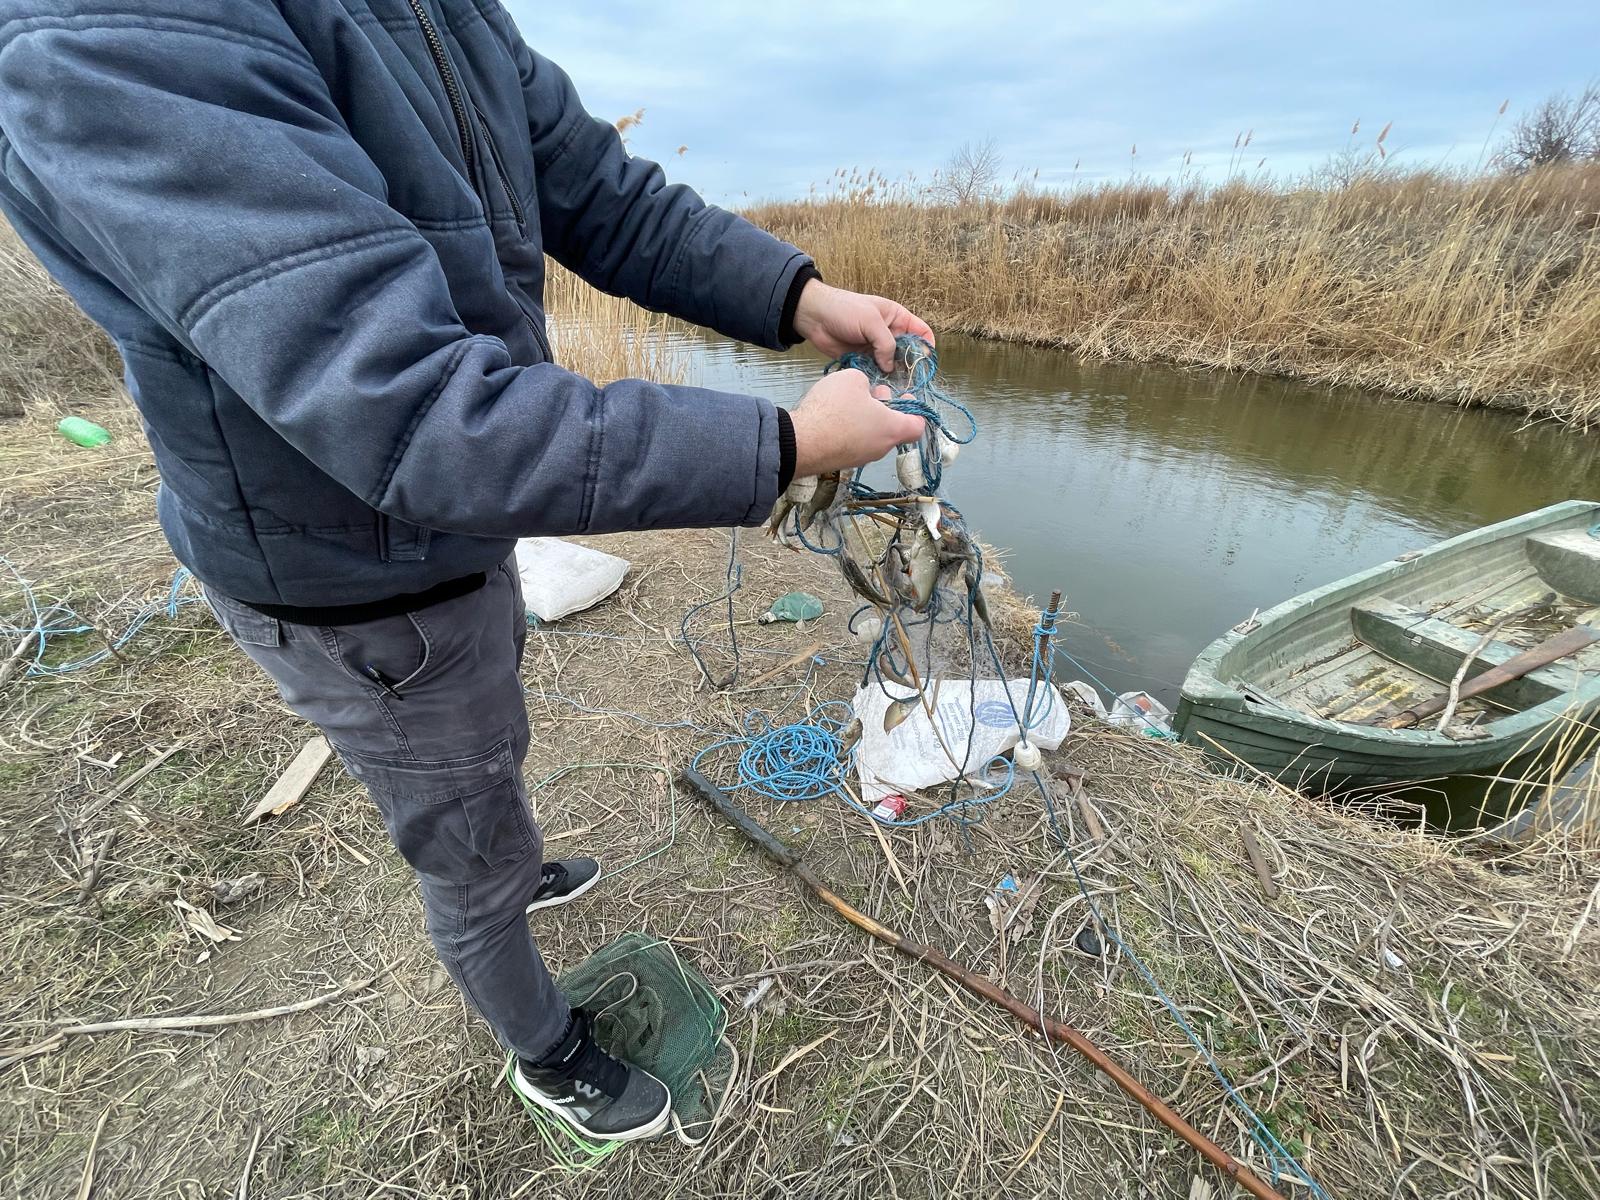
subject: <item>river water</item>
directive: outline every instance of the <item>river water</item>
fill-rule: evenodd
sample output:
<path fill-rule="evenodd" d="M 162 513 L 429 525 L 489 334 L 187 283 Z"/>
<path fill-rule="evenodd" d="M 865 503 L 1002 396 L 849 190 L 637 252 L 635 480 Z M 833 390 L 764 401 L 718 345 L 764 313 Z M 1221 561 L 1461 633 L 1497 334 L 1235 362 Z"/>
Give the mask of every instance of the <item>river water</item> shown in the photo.
<path fill-rule="evenodd" d="M 1393 399 L 1258 376 L 1082 361 L 1064 352 L 945 335 L 938 345 L 943 386 L 976 414 L 980 434 L 946 473 L 943 491 L 987 542 L 1005 549 L 1004 566 L 1022 592 L 1041 598 L 1058 586 L 1078 620 L 1065 633 L 1062 675 L 1097 678 L 1114 691 L 1144 688 L 1173 707 L 1187 666 L 1205 644 L 1258 609 L 1433 541 L 1567 498 L 1600 499 L 1600 470 L 1590 438 L 1502 413 Z M 804 349 L 778 355 L 693 331 L 672 334 L 697 385 L 762 394 L 787 407 L 798 399 L 820 371 L 821 360 Z"/>

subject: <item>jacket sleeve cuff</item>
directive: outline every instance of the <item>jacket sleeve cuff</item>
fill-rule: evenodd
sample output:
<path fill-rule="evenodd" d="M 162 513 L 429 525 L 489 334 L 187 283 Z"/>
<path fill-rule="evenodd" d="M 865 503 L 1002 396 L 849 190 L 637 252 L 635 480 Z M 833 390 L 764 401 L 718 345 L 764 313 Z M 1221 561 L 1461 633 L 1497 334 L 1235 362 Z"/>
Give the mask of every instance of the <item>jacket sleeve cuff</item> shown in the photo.
<path fill-rule="evenodd" d="M 801 295 L 807 283 L 814 279 L 819 280 L 823 277 L 814 264 L 808 262 L 801 266 L 794 276 L 789 286 L 780 317 L 778 332 L 778 341 L 785 350 L 804 340 L 795 330 L 794 323 Z"/>
<path fill-rule="evenodd" d="M 786 490 L 792 481 L 795 473 L 797 452 L 795 432 L 791 415 L 785 409 L 777 408 L 776 412 L 778 427 L 779 468 L 778 473 L 778 490 L 780 494 Z"/>

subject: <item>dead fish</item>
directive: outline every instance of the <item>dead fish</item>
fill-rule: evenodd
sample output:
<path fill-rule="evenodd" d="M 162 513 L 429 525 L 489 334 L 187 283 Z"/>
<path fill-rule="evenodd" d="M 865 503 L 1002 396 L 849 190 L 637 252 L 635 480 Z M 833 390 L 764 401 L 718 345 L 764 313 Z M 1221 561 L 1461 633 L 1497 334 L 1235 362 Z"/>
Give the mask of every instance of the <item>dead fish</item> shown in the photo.
<path fill-rule="evenodd" d="M 853 592 L 863 599 L 883 609 L 892 607 L 889 601 L 873 584 L 859 565 L 847 554 L 841 554 L 839 558 L 842 573 Z"/>
<path fill-rule="evenodd" d="M 885 711 L 883 725 L 885 734 L 890 732 L 901 724 L 917 709 L 920 699 L 918 695 L 897 700 L 891 703 Z"/>
<path fill-rule="evenodd" d="M 935 590 L 940 563 L 940 558 L 937 544 L 924 525 L 918 524 L 915 530 L 910 551 L 903 553 L 913 607 L 920 612 L 927 609 Z"/>
<path fill-rule="evenodd" d="M 825 512 L 833 506 L 840 486 L 840 475 L 836 472 L 818 477 L 814 490 L 809 498 L 799 501 L 796 506 L 798 511 L 798 527 L 801 532 L 807 531 L 819 514 Z"/>
<path fill-rule="evenodd" d="M 981 581 L 975 562 L 967 565 L 964 571 L 964 579 L 968 587 L 968 593 L 973 610 L 986 626 L 992 626 L 986 600 L 981 585 Z"/>
<path fill-rule="evenodd" d="M 894 666 L 887 651 L 879 655 L 877 667 L 880 675 L 885 679 L 903 686 L 915 688 L 917 684 Z"/>
<path fill-rule="evenodd" d="M 787 491 L 779 496 L 773 508 L 770 520 L 767 527 L 768 536 L 779 541 L 783 541 L 783 524 L 795 506 Z"/>
<path fill-rule="evenodd" d="M 839 736 L 841 752 L 849 750 L 860 741 L 863 731 L 863 727 L 859 718 L 855 717 L 844 727 Z"/>

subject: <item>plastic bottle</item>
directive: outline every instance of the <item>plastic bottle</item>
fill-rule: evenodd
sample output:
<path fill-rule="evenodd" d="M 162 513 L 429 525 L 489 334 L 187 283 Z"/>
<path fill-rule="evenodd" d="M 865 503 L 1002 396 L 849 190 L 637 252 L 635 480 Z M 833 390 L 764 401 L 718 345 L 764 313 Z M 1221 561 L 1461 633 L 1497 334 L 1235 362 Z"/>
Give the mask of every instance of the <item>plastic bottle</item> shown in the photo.
<path fill-rule="evenodd" d="M 57 429 L 59 433 L 79 446 L 88 447 L 96 447 L 108 443 L 111 439 L 110 432 L 98 424 L 76 416 L 66 416 L 58 424 Z"/>

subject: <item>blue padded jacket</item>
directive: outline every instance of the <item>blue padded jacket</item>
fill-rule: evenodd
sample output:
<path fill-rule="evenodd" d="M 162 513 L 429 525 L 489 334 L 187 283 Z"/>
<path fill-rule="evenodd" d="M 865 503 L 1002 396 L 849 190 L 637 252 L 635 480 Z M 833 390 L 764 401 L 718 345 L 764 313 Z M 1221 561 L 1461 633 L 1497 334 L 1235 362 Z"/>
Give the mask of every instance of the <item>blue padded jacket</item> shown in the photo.
<path fill-rule="evenodd" d="M 425 589 L 494 566 L 521 535 L 758 523 L 775 501 L 780 455 L 776 409 L 765 399 L 631 379 L 601 388 L 551 362 L 542 304 L 545 252 L 597 287 L 752 343 L 778 348 L 782 304 L 805 255 L 665 179 L 657 164 L 628 155 L 613 127 L 586 114 L 566 74 L 527 47 L 498 0 L 0 0 L 0 208 L 55 277 L 116 341 L 161 474 L 158 515 L 178 558 L 215 589 L 249 603 L 303 606 L 358 604 Z"/>

